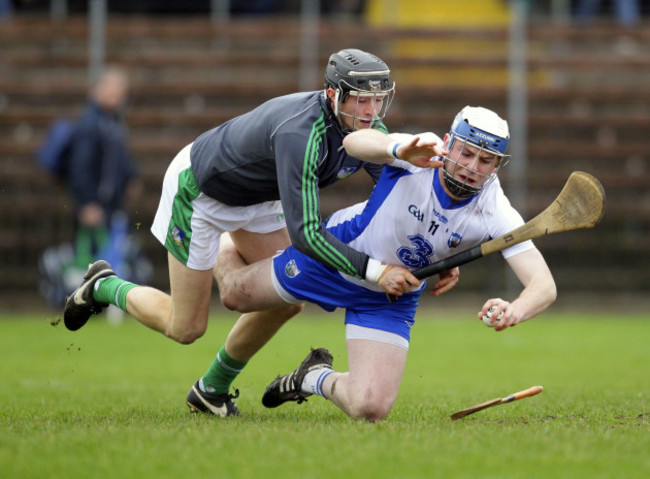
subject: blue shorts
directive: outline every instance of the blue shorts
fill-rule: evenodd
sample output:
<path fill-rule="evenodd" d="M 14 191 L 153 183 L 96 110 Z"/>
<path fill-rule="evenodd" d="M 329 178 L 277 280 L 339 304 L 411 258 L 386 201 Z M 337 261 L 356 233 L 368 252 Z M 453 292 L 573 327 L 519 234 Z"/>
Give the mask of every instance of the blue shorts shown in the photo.
<path fill-rule="evenodd" d="M 409 341 L 410 333 L 419 299 L 424 286 L 420 290 L 404 294 L 395 303 L 391 303 L 384 292 L 373 291 L 347 280 L 336 270 L 320 263 L 292 247 L 290 247 L 274 258 L 273 263 L 276 284 L 297 300 L 311 302 L 330 312 L 338 308 L 346 308 L 345 323 L 352 324 L 367 328 L 376 329 L 396 334 Z"/>

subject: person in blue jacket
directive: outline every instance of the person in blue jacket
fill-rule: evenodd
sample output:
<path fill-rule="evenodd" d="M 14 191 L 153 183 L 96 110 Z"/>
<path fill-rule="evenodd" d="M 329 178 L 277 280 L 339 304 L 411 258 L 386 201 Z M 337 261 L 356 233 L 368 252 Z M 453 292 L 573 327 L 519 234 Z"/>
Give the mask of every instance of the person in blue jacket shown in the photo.
<path fill-rule="evenodd" d="M 100 77 L 92 88 L 88 102 L 83 113 L 77 122 L 68 147 L 67 183 L 69 191 L 74 201 L 75 222 L 77 233 L 77 248 L 87 248 L 86 254 L 92 257 L 99 252 L 106 240 L 116 213 L 123 211 L 127 202 L 136 195 L 139 187 L 138 172 L 128 148 L 127 126 L 124 120 L 123 112 L 128 93 L 128 78 L 126 72 L 116 67 L 109 67 Z"/>

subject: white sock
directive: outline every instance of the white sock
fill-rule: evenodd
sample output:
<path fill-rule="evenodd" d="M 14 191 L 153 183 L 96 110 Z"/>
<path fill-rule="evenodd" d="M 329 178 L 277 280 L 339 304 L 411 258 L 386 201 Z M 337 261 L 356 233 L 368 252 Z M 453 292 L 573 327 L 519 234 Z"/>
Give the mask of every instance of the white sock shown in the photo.
<path fill-rule="evenodd" d="M 322 386 L 325 378 L 334 372 L 332 369 L 322 368 L 311 371 L 305 375 L 305 377 L 301 386 L 301 390 L 308 393 L 315 394 L 320 396 L 325 397 L 322 390 Z"/>

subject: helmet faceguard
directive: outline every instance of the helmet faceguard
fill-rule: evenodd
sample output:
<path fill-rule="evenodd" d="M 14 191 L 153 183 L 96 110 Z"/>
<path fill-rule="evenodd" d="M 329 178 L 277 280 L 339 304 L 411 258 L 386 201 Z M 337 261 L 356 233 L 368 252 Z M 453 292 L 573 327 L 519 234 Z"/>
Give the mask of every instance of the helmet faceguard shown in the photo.
<path fill-rule="evenodd" d="M 345 116 L 352 119 L 352 132 L 356 127 L 357 120 L 370 121 L 373 128 L 383 120 L 394 96 L 395 86 L 390 80 L 390 70 L 384 62 L 374 55 L 355 49 L 347 49 L 331 55 L 325 73 L 325 88 L 332 88 L 335 92 L 332 106 L 336 117 L 343 128 L 340 116 Z M 361 98 L 368 98 L 374 101 L 379 98 L 383 100 L 380 107 L 373 113 L 371 118 L 357 118 L 356 113 Z M 346 101 L 349 96 L 356 97 L 357 103 L 353 115 L 340 110 L 339 106 Z"/>
<path fill-rule="evenodd" d="M 455 118 L 449 133 L 448 156 L 444 157 L 443 175 L 446 187 L 453 195 L 464 198 L 477 194 L 496 178 L 497 174 L 501 167 L 506 165 L 510 158 L 505 152 L 509 142 L 509 131 L 507 122 L 490 110 L 482 107 L 474 107 L 466 106 Z"/>

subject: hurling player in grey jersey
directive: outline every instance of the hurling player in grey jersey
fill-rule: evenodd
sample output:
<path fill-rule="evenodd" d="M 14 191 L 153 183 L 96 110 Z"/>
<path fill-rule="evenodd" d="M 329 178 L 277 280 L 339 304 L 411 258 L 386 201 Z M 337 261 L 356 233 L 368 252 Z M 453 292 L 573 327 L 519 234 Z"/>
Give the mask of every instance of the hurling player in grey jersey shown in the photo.
<path fill-rule="evenodd" d="M 150 287 L 128 283 L 117 276 L 112 266 L 102 259 L 91 265 L 80 287 L 68 297 L 64 313 L 64 321 L 69 330 L 77 330 L 108 304 L 114 304 L 147 326 L 183 344 L 191 343 L 204 334 L 207 326 L 213 279 L 221 234 L 228 232 L 238 252 L 247 263 L 257 262 L 292 244 L 315 260 L 346 274 L 374 282 L 386 293 L 398 295 L 417 280 L 403 267 L 388 268 L 379 261 L 352 248 L 329 233 L 321 224 L 319 190 L 363 168 L 376 180 L 390 157 L 364 162 L 348 155 L 342 145 L 344 137 L 352 131 L 373 128 L 386 131 L 382 121 L 395 93 L 388 66 L 375 55 L 351 48 L 331 55 L 325 73 L 325 90 L 280 96 L 201 135 L 179 152 L 166 171 L 159 207 L 151 231 L 168 251 L 171 295 Z M 197 399 L 194 410 L 206 408 L 219 415 L 238 414 L 229 391 L 232 381 L 246 363 L 272 336 L 282 324 L 301 310 L 301 305 L 286 305 L 272 311 L 245 314 L 240 318 L 207 374 L 194 388 L 198 394 L 211 395 Z M 440 292 L 452 288 L 458 278 L 456 270 L 443 279 Z M 441 162 L 422 160 L 416 166 L 439 167 Z"/>

